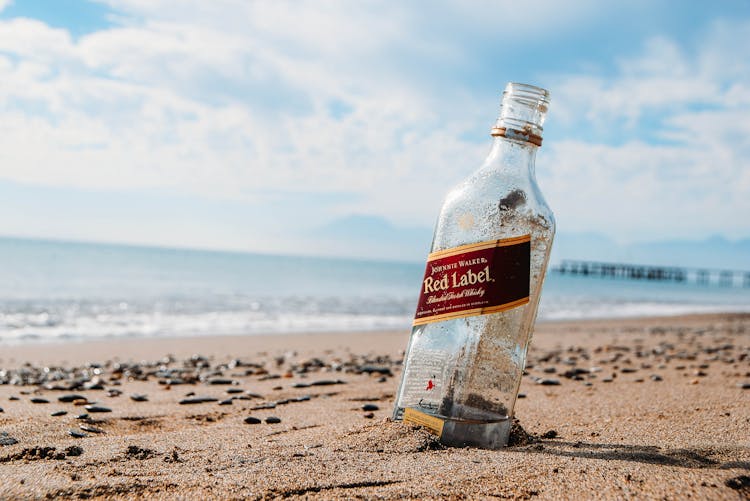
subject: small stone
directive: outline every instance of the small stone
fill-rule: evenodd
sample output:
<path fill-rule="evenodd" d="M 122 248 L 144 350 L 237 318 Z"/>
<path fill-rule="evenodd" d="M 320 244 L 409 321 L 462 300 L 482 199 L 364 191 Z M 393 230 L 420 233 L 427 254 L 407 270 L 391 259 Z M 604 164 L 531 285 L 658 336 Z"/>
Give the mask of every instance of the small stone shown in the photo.
<path fill-rule="evenodd" d="M 136 402 L 144 402 L 148 401 L 148 396 L 144 394 L 132 394 L 131 396 L 130 394 L 130 399 Z"/>
<path fill-rule="evenodd" d="M 527 397 L 528 396 L 524 393 L 519 393 L 517 397 L 518 399 L 522 399 Z"/>
<path fill-rule="evenodd" d="M 111 397 L 116 397 L 120 396 L 123 392 L 121 390 L 117 389 L 109 389 L 107 392 L 108 396 Z"/>
<path fill-rule="evenodd" d="M 80 420 L 85 420 L 89 419 L 89 415 L 88 413 L 85 413 L 75 416 L 75 419 Z"/>
<path fill-rule="evenodd" d="M 633 373 L 637 372 L 638 369 L 630 367 L 625 367 L 621 369 L 622 374 L 623 373 Z"/>
<path fill-rule="evenodd" d="M 658 382 L 658 381 L 662 381 L 663 379 L 660 375 L 656 374 L 654 374 L 650 376 L 651 380 Z"/>
<path fill-rule="evenodd" d="M 220 399 L 206 396 L 199 396 L 197 397 L 192 397 L 184 399 L 179 402 L 180 405 L 188 405 L 205 403 L 212 402 L 216 402 Z"/>
<path fill-rule="evenodd" d="M 745 389 L 750 389 L 750 382 L 744 382 L 742 383 L 738 383 L 738 387 L 744 390 Z"/>
<path fill-rule="evenodd" d="M 250 408 L 250 410 L 257 410 L 272 409 L 276 407 L 276 405 L 273 401 L 269 403 L 263 404 Z"/>
<path fill-rule="evenodd" d="M 220 400 L 219 405 L 231 405 L 233 404 L 233 400 L 232 398 L 228 398 L 224 400 Z"/>
<path fill-rule="evenodd" d="M 363 415 L 363 417 L 367 419 L 371 419 L 375 416 L 373 412 L 368 412 Z"/>
<path fill-rule="evenodd" d="M 228 394 L 236 394 L 243 393 L 244 391 L 243 389 L 239 388 L 230 388 L 226 390 L 227 395 Z"/>
<path fill-rule="evenodd" d="M 549 430 L 542 435 L 542 438 L 548 439 L 552 439 L 557 437 L 558 435 L 556 431 L 557 430 Z"/>
<path fill-rule="evenodd" d="M 605 377 L 604 379 L 603 377 L 601 381 L 604 383 L 609 383 L 613 382 L 613 378 L 611 377 Z"/>
<path fill-rule="evenodd" d="M 267 424 L 276 424 L 281 423 L 281 419 L 275 416 L 270 416 L 265 419 L 265 420 Z"/>
<path fill-rule="evenodd" d="M 112 412 L 112 409 L 111 409 L 107 407 L 95 405 L 89 405 L 85 406 L 86 410 L 91 413 L 107 413 Z"/>
<path fill-rule="evenodd" d="M 315 381 L 310 383 L 310 385 L 315 386 L 324 386 L 342 384 L 346 384 L 346 382 L 339 379 L 335 380 L 321 380 Z"/>
<path fill-rule="evenodd" d="M 10 401 L 16 401 L 20 400 L 20 398 L 16 396 L 12 395 L 9 398 Z"/>
<path fill-rule="evenodd" d="M 258 418 L 251 416 L 249 416 L 244 419 L 244 421 L 245 423 L 250 424 L 260 424 L 262 421 Z"/>
<path fill-rule="evenodd" d="M 17 439 L 14 438 L 6 435 L 0 435 L 0 446 L 8 446 L 13 445 L 18 443 Z"/>
<path fill-rule="evenodd" d="M 31 402 L 37 404 L 45 404 L 49 403 L 49 400 L 43 398 L 35 397 L 30 399 Z"/>
<path fill-rule="evenodd" d="M 54 417 L 63 416 L 67 414 L 67 411 L 63 410 L 59 410 L 61 411 L 58 411 L 51 413 L 51 416 Z"/>
<path fill-rule="evenodd" d="M 307 388 L 311 386 L 311 383 L 301 382 L 299 382 L 292 385 L 292 388 Z"/>
<path fill-rule="evenodd" d="M 79 456 L 83 454 L 83 448 L 78 446 L 70 446 L 65 449 L 65 455 L 69 457 L 74 457 Z"/>
<path fill-rule="evenodd" d="M 541 385 L 550 386 L 555 386 L 560 385 L 560 381 L 556 379 L 543 378 L 538 380 L 537 379 L 537 384 Z"/>
<path fill-rule="evenodd" d="M 67 394 L 69 395 L 65 395 L 58 397 L 58 401 L 66 403 L 69 403 L 78 400 L 86 400 L 86 397 L 78 394 Z"/>
<path fill-rule="evenodd" d="M 3 413 L 4 411 L 4 410 L 1 406 L 0 408 L 0 413 Z"/>
<path fill-rule="evenodd" d="M 231 385 L 233 384 L 233 380 L 224 378 L 215 378 L 208 380 L 208 384 L 213 385 Z"/>
<path fill-rule="evenodd" d="M 68 432 L 69 435 L 75 438 L 84 438 L 88 436 L 86 433 L 80 432 L 81 431 L 71 429 Z"/>
<path fill-rule="evenodd" d="M 374 404 L 365 404 L 362 406 L 362 410 L 365 411 L 375 411 L 379 410 L 379 406 L 378 406 Z"/>
<path fill-rule="evenodd" d="M 99 434 L 103 434 L 106 432 L 105 431 L 99 428 L 92 426 L 84 424 L 81 424 L 79 427 L 81 430 L 93 433 Z"/>
<path fill-rule="evenodd" d="M 83 406 L 92 404 L 92 402 L 90 402 L 85 398 L 81 398 L 83 399 L 77 399 L 72 401 L 73 405 L 76 406 Z"/>

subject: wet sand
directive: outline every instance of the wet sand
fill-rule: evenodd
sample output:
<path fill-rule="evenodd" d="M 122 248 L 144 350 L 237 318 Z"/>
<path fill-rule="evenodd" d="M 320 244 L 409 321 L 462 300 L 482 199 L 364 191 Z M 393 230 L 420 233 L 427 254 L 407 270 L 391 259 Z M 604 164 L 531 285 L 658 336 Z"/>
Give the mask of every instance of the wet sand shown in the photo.
<path fill-rule="evenodd" d="M 259 499 L 295 498 L 464 499 L 493 498 L 526 499 L 750 499 L 750 315 L 705 315 L 667 318 L 548 323 L 537 326 L 515 413 L 528 438 L 500 451 L 443 448 L 426 430 L 389 421 L 408 332 L 136 340 L 0 347 L 0 499 L 48 498 Z"/>

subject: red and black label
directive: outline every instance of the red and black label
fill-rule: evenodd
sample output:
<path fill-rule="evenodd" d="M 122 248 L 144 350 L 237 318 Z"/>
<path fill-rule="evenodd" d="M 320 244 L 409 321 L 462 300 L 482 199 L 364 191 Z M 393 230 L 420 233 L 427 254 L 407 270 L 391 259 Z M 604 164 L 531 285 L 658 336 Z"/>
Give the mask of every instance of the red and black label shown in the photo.
<path fill-rule="evenodd" d="M 525 236 L 476 243 L 434 252 L 429 255 L 414 322 L 415 325 L 499 312 L 529 303 L 530 261 L 530 234 Z"/>

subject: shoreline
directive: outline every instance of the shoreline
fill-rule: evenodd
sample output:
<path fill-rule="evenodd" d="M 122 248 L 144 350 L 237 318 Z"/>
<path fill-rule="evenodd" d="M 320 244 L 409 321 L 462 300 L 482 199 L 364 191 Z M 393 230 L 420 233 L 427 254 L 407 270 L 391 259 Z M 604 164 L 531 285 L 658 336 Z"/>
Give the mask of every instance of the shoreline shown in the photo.
<path fill-rule="evenodd" d="M 352 343 L 358 347 L 372 343 L 374 347 L 383 342 L 392 348 L 392 343 L 403 341 L 402 350 L 406 348 L 411 328 L 399 330 L 390 329 L 384 330 L 334 331 L 215 335 L 148 337 L 138 336 L 59 340 L 36 340 L 24 343 L 3 344 L 0 339 L 0 368 L 5 363 L 19 361 L 33 361 L 51 363 L 84 361 L 85 353 L 103 354 L 110 350 L 118 360 L 131 359 L 141 359 L 157 351 L 165 355 L 190 356 L 195 350 L 211 352 L 216 355 L 222 354 L 220 347 L 231 346 L 238 350 L 253 349 L 264 345 L 269 350 L 279 350 L 289 346 L 308 345 L 311 341 L 331 349 Z M 729 318 L 750 318 L 750 312 L 736 312 L 722 313 L 705 313 L 617 318 L 595 318 L 541 321 L 536 323 L 535 332 L 543 333 L 577 326 L 606 328 L 607 326 L 642 327 L 655 323 L 684 322 L 689 324 L 716 321 Z"/>
<path fill-rule="evenodd" d="M 454 499 L 499 497 L 515 499 L 658 498 L 742 499 L 750 493 L 750 314 L 704 314 L 675 317 L 573 321 L 537 324 L 514 414 L 530 437 L 530 442 L 495 451 L 443 447 L 424 429 L 389 421 L 409 331 L 349 333 L 111 340 L 75 344 L 14 346 L 0 350 L 0 376 L 20 384 L 0 384 L 0 465 L 3 469 L 0 498 L 44 498 L 265 499 L 288 498 L 325 499 L 377 498 L 388 499 Z M 94 412 L 58 398 L 73 395 L 103 412 Z"/>

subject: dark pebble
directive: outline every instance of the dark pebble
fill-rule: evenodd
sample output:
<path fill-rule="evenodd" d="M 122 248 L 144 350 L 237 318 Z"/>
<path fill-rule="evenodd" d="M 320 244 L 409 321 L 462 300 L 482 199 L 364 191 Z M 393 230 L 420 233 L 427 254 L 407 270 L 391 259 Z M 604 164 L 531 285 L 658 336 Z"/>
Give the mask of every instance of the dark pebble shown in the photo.
<path fill-rule="evenodd" d="M 86 433 L 81 432 L 77 430 L 72 430 L 72 429 L 68 431 L 68 433 L 69 435 L 75 438 L 84 438 L 88 436 Z"/>
<path fill-rule="evenodd" d="M 391 369 L 389 367 L 379 366 L 363 366 L 359 368 L 361 372 L 370 374 L 375 373 L 385 376 L 393 376 Z"/>
<path fill-rule="evenodd" d="M 363 414 L 364 419 L 365 418 L 370 419 L 374 418 L 374 413 L 370 412 Z"/>
<path fill-rule="evenodd" d="M 70 446 L 65 449 L 65 455 L 69 457 L 74 457 L 79 456 L 83 454 L 83 448 L 82 448 L 78 446 Z"/>
<path fill-rule="evenodd" d="M 137 402 L 144 402 L 148 401 L 148 399 L 147 395 L 143 394 L 132 394 L 131 396 L 130 394 L 130 399 Z"/>
<path fill-rule="evenodd" d="M 88 413 L 85 413 L 75 416 L 75 419 L 81 420 L 85 420 L 89 418 L 89 414 Z"/>
<path fill-rule="evenodd" d="M 11 401 L 16 401 L 20 400 L 20 398 L 16 396 L 10 396 L 9 399 Z"/>
<path fill-rule="evenodd" d="M 321 380 L 315 381 L 310 383 L 310 385 L 315 386 L 324 386 L 342 384 L 346 384 L 346 382 L 339 379 L 335 380 Z"/>
<path fill-rule="evenodd" d="M 121 390 L 117 389 L 109 389 L 107 392 L 108 396 L 111 397 L 117 397 L 121 395 L 122 395 L 123 392 Z"/>
<path fill-rule="evenodd" d="M 623 373 L 633 373 L 637 372 L 638 369 L 633 368 L 629 367 L 625 367 L 621 369 L 622 374 Z"/>
<path fill-rule="evenodd" d="M 552 374 L 556 373 L 557 369 L 554 367 L 547 367 L 543 369 L 544 374 L 545 373 Z"/>
<path fill-rule="evenodd" d="M 4 412 L 3 408 L 1 406 L 0 409 L 0 413 Z"/>
<path fill-rule="evenodd" d="M 85 408 L 88 412 L 93 413 L 104 413 L 113 412 L 110 408 L 102 406 L 92 405 L 86 405 Z"/>
<path fill-rule="evenodd" d="M 292 388 L 307 388 L 311 386 L 311 383 L 299 382 L 292 385 Z"/>
<path fill-rule="evenodd" d="M 0 446 L 8 446 L 13 445 L 18 443 L 18 442 L 15 438 L 5 435 L 0 435 Z"/>
<path fill-rule="evenodd" d="M 262 421 L 258 418 L 251 416 L 244 418 L 244 422 L 248 424 L 260 424 Z"/>
<path fill-rule="evenodd" d="M 36 397 L 30 399 L 31 402 L 37 404 L 45 404 L 49 403 L 49 400 L 42 398 Z"/>
<path fill-rule="evenodd" d="M 221 378 L 214 378 L 207 381 L 211 385 L 231 385 L 233 384 L 233 380 L 229 379 Z"/>
<path fill-rule="evenodd" d="M 97 434 L 104 434 L 105 432 L 104 430 L 91 426 L 83 424 L 82 423 L 79 427 L 81 430 Z"/>
<path fill-rule="evenodd" d="M 542 438 L 548 439 L 552 439 L 557 437 L 558 435 L 556 431 L 557 430 L 549 430 L 542 435 Z"/>
<path fill-rule="evenodd" d="M 281 419 L 275 416 L 270 416 L 265 419 L 265 420 L 267 424 L 276 424 L 281 423 Z"/>
<path fill-rule="evenodd" d="M 542 378 L 544 379 L 541 379 L 537 380 L 537 384 L 542 385 L 549 386 L 553 386 L 560 385 L 560 381 L 556 379 Z"/>
<path fill-rule="evenodd" d="M 376 381 L 379 383 L 383 383 L 387 382 L 388 378 L 386 376 L 382 376 Z"/>
<path fill-rule="evenodd" d="M 742 383 L 738 383 L 738 387 L 742 389 L 750 389 L 750 382 L 746 382 Z"/>
<path fill-rule="evenodd" d="M 58 411 L 51 413 L 51 416 L 54 417 L 63 416 L 67 414 L 67 411 L 63 410 L 59 410 L 61 411 Z"/>
<path fill-rule="evenodd" d="M 236 394 L 243 393 L 244 391 L 243 389 L 239 388 L 230 388 L 226 390 L 227 395 L 228 394 Z"/>
<path fill-rule="evenodd" d="M 59 396 L 58 401 L 66 403 L 68 403 L 72 402 L 76 400 L 87 400 L 85 396 L 80 395 L 76 394 L 69 394 L 67 395 Z"/>
<path fill-rule="evenodd" d="M 218 398 L 203 396 L 205 397 L 193 397 L 184 399 L 178 402 L 181 405 L 185 405 L 198 404 L 212 402 L 217 402 Z"/>
<path fill-rule="evenodd" d="M 522 399 L 527 397 L 528 396 L 524 393 L 519 393 L 517 397 L 517 398 Z"/>
<path fill-rule="evenodd" d="M 601 380 L 601 381 L 605 383 L 609 383 L 613 382 L 613 378 L 609 377 L 606 377 Z"/>
<path fill-rule="evenodd" d="M 362 410 L 365 411 L 375 411 L 379 410 L 379 407 L 377 405 L 373 404 L 365 404 L 362 406 Z"/>
<path fill-rule="evenodd" d="M 219 405 L 231 405 L 233 404 L 233 400 L 232 398 L 228 398 L 224 400 L 220 400 Z"/>
<path fill-rule="evenodd" d="M 312 400 L 310 395 L 302 395 L 304 396 L 297 397 L 293 399 L 293 401 L 300 402 Z"/>
<path fill-rule="evenodd" d="M 660 375 L 656 374 L 654 374 L 650 376 L 651 380 L 656 381 L 662 381 L 663 379 Z"/>

